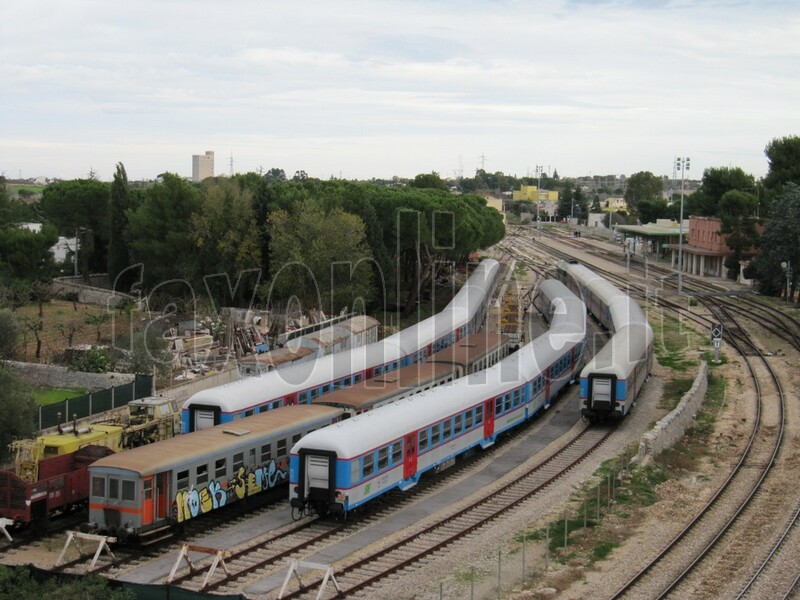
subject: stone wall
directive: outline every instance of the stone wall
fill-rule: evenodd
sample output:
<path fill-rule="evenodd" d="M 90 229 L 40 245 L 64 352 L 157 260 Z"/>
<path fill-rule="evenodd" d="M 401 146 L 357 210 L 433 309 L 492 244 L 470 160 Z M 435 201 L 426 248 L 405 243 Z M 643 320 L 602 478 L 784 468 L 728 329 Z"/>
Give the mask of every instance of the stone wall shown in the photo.
<path fill-rule="evenodd" d="M 657 422 L 653 428 L 642 436 L 636 460 L 641 464 L 651 459 L 664 450 L 673 446 L 684 434 L 686 430 L 691 424 L 696 413 L 705 398 L 708 386 L 707 375 L 708 368 L 706 362 L 701 362 L 699 370 L 692 387 L 682 398 L 677 407 Z"/>
<path fill-rule="evenodd" d="M 24 380 L 35 387 L 57 387 L 86 389 L 90 393 L 113 387 L 127 384 L 133 382 L 135 378 L 135 374 L 117 373 L 90 373 L 71 370 L 62 366 L 44 364 L 10 361 L 6 363 Z"/>
<path fill-rule="evenodd" d="M 118 307 L 123 305 L 127 300 L 137 304 L 137 298 L 128 294 L 113 291 L 107 288 L 107 275 L 91 275 L 90 280 L 91 285 L 84 285 L 82 277 L 63 277 L 54 279 L 51 288 L 52 292 L 59 297 L 68 294 L 77 294 L 78 302 L 111 307 Z"/>

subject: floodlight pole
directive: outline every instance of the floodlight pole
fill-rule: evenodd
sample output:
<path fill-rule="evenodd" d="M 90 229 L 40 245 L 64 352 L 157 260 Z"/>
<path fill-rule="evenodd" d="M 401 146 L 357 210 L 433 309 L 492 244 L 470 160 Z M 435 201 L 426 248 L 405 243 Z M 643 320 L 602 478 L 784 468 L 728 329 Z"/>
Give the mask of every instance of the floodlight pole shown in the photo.
<path fill-rule="evenodd" d="M 677 168 L 681 173 L 681 188 L 679 226 L 679 246 L 678 269 L 678 281 L 677 292 L 679 296 L 682 294 L 682 280 L 683 266 L 682 257 L 683 235 L 684 188 L 685 175 L 685 171 L 690 169 L 690 157 L 678 157 L 676 163 Z"/>

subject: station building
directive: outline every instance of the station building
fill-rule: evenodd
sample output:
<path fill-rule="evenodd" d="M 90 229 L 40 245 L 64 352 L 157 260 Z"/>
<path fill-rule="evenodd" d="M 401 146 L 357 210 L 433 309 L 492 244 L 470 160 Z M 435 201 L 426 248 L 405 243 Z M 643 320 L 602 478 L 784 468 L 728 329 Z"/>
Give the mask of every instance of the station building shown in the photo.
<path fill-rule="evenodd" d="M 729 278 L 728 270 L 724 264 L 726 257 L 732 254 L 726 243 L 726 236 L 721 233 L 721 220 L 716 217 L 706 217 L 692 216 L 684 221 L 682 230 L 683 240 L 682 248 L 679 240 L 682 231 L 677 222 L 660 218 L 655 224 L 639 225 L 617 225 L 616 230 L 625 249 L 633 254 L 655 257 L 657 262 L 669 256 L 671 267 L 676 269 L 681 268 L 684 273 L 701 277 L 706 276 L 722 278 Z M 741 280 L 740 274 L 736 273 L 735 279 Z M 682 260 L 679 267 L 679 255 Z"/>

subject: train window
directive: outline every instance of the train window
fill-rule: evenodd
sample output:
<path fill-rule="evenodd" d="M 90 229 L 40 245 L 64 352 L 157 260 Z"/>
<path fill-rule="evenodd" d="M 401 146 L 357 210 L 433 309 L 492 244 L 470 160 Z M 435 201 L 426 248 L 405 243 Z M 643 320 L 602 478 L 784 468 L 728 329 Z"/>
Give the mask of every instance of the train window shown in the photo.
<path fill-rule="evenodd" d="M 465 419 L 465 429 L 469 430 L 470 429 L 472 428 L 473 424 L 473 412 L 474 411 L 470 410 L 466 412 Z"/>
<path fill-rule="evenodd" d="M 362 460 L 362 469 L 363 477 L 365 478 L 371 475 L 374 471 L 374 455 L 371 453 L 364 456 Z"/>
<path fill-rule="evenodd" d="M 143 494 L 144 500 L 151 500 L 152 498 L 153 486 L 153 482 L 151 478 L 149 478 L 144 480 L 143 485 Z"/>
<path fill-rule="evenodd" d="M 292 446 L 294 446 L 300 440 L 301 436 L 300 434 L 295 434 L 292 438 Z"/>
<path fill-rule="evenodd" d="M 109 499 L 119 499 L 119 479 L 111 477 L 109 477 L 109 493 L 108 495 Z"/>
<path fill-rule="evenodd" d="M 426 429 L 419 432 L 419 436 L 418 449 L 420 452 L 428 448 L 428 430 Z"/>
<path fill-rule="evenodd" d="M 454 421 L 455 425 L 454 426 L 454 434 L 457 435 L 462 431 L 462 416 L 463 415 L 459 414 L 455 416 Z"/>
<path fill-rule="evenodd" d="M 380 470 L 385 469 L 388 465 L 389 455 L 389 451 L 388 447 L 384 447 L 378 450 L 378 469 Z"/>
<path fill-rule="evenodd" d="M 135 501 L 135 484 L 133 480 L 122 480 L 122 501 Z"/>
<path fill-rule="evenodd" d="M 256 463 L 256 458 L 255 460 L 256 452 L 255 448 L 252 448 L 248 450 L 248 466 L 250 467 L 254 467 Z"/>
<path fill-rule="evenodd" d="M 245 412 L 245 417 L 247 417 L 251 416 L 255 414 L 255 409 L 251 409 L 246 411 Z"/>
<path fill-rule="evenodd" d="M 307 391 L 305 392 L 301 392 L 298 397 L 299 397 L 299 403 L 307 403 L 309 397 L 309 393 Z"/>
<path fill-rule="evenodd" d="M 443 440 L 448 439 L 451 435 L 451 431 L 452 423 L 450 419 L 447 420 L 443 422 L 443 432 L 442 436 Z"/>
<path fill-rule="evenodd" d="M 233 474 L 236 475 L 239 471 L 239 469 L 244 467 L 244 454 L 245 453 L 242 452 L 234 454 L 233 459 Z"/>
<path fill-rule="evenodd" d="M 512 395 L 510 394 L 506 394 L 503 396 L 503 400 L 504 410 L 506 411 L 510 410 L 510 409 L 512 405 Z"/>
<path fill-rule="evenodd" d="M 402 459 L 402 443 L 399 441 L 393 443 L 391 447 L 392 453 L 392 464 L 399 464 Z"/>
<path fill-rule="evenodd" d="M 281 400 L 277 400 L 273 402 L 272 401 L 271 408 L 273 410 L 278 408 L 282 406 L 283 401 Z"/>
<path fill-rule="evenodd" d="M 177 472 L 177 480 L 176 484 L 178 490 L 185 489 L 189 487 L 189 469 L 183 471 Z"/>
<path fill-rule="evenodd" d="M 325 394 L 329 392 L 331 389 L 331 384 L 326 384 L 322 386 L 322 389 L 321 394 Z"/>
<path fill-rule="evenodd" d="M 272 457 L 271 454 L 271 444 L 270 443 L 261 446 L 261 463 L 264 464 L 270 461 Z"/>
<path fill-rule="evenodd" d="M 215 476 L 217 480 L 222 479 L 226 476 L 227 468 L 227 462 L 226 458 L 216 459 L 215 466 Z"/>
<path fill-rule="evenodd" d="M 479 425 L 483 423 L 483 404 L 479 405 L 475 408 L 475 426 Z"/>
<path fill-rule="evenodd" d="M 277 457 L 281 457 L 287 454 L 287 439 L 282 439 L 277 441 L 277 447 L 276 451 Z"/>
<path fill-rule="evenodd" d="M 354 377 L 354 382 L 357 383 L 362 381 L 363 379 L 363 374 L 359 373 L 356 373 Z"/>
<path fill-rule="evenodd" d="M 434 446 L 439 443 L 441 434 L 441 428 L 440 424 L 435 424 L 431 429 L 431 446 Z"/>
<path fill-rule="evenodd" d="M 97 497 L 105 497 L 105 477 L 92 477 L 92 496 Z"/>
<path fill-rule="evenodd" d="M 208 482 L 208 464 L 204 464 L 196 467 L 196 484 L 202 484 Z"/>
<path fill-rule="evenodd" d="M 498 396 L 495 400 L 495 414 L 498 415 L 502 413 L 503 407 L 503 398 L 502 396 Z"/>

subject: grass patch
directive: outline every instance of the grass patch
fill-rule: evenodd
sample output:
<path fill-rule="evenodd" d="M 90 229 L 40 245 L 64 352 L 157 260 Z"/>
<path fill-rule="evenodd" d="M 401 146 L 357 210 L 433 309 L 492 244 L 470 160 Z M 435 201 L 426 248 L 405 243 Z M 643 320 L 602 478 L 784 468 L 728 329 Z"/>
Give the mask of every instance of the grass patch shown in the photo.
<path fill-rule="evenodd" d="M 62 401 L 65 399 L 77 397 L 86 394 L 86 390 L 78 388 L 37 388 L 33 390 L 35 399 L 40 406 L 44 406 L 57 403 Z"/>
<path fill-rule="evenodd" d="M 703 403 L 695 416 L 692 426 L 688 428 L 684 437 L 671 448 L 664 451 L 656 458 L 656 463 L 670 471 L 678 472 L 695 470 L 697 466 L 697 461 L 708 454 L 709 449 L 708 444 L 714 429 L 716 418 L 726 401 L 726 380 L 722 377 L 710 374 L 708 380 L 708 389 Z"/>
<path fill-rule="evenodd" d="M 469 583 L 473 581 L 478 581 L 494 574 L 488 570 L 484 569 L 473 569 L 468 570 L 459 570 L 454 573 L 453 577 L 456 583 L 463 584 Z"/>
<path fill-rule="evenodd" d="M 694 382 L 694 378 L 678 378 L 666 381 L 663 385 L 663 392 L 658 407 L 670 411 L 674 409 L 679 403 L 684 394 L 690 390 Z"/>
<path fill-rule="evenodd" d="M 714 353 L 710 351 L 702 353 L 702 358 L 707 364 L 709 369 L 717 368 L 718 367 L 727 364 L 728 360 L 724 353 L 720 352 L 720 358 L 719 362 L 714 362 Z"/>
<path fill-rule="evenodd" d="M 626 481 L 621 484 L 616 493 L 616 503 L 623 505 L 649 506 L 656 502 L 658 499 L 655 489 L 658 484 L 662 483 L 668 479 L 669 475 L 666 470 L 659 466 L 651 464 L 643 467 L 634 469 Z"/>
<path fill-rule="evenodd" d="M 566 516 L 566 545 L 565 540 L 565 520 L 564 515 L 548 523 L 547 528 L 516 535 L 515 541 L 531 540 L 540 541 L 548 537 L 548 551 L 553 559 L 564 564 L 574 564 L 572 560 L 587 565 L 606 558 L 623 542 L 640 520 L 641 508 L 652 505 L 659 499 L 656 488 L 670 477 L 669 471 L 657 464 L 631 468 L 629 457 L 632 451 L 632 446 L 624 455 L 604 462 L 594 473 L 596 484 L 586 485 L 572 497 L 572 509 Z M 610 517 L 613 524 L 607 527 L 606 522 Z"/>
<path fill-rule="evenodd" d="M 690 328 L 683 326 L 681 321 L 665 314 L 664 310 L 648 308 L 648 319 L 655 335 L 654 348 L 656 358 L 661 365 L 677 371 L 684 372 L 697 365 L 696 361 L 685 357 L 688 350 L 696 346 L 699 340 L 696 332 Z"/>
<path fill-rule="evenodd" d="M 616 542 L 608 540 L 599 542 L 595 545 L 592 551 L 592 556 L 594 560 L 601 560 L 605 558 L 610 554 L 612 550 L 618 546 Z"/>

